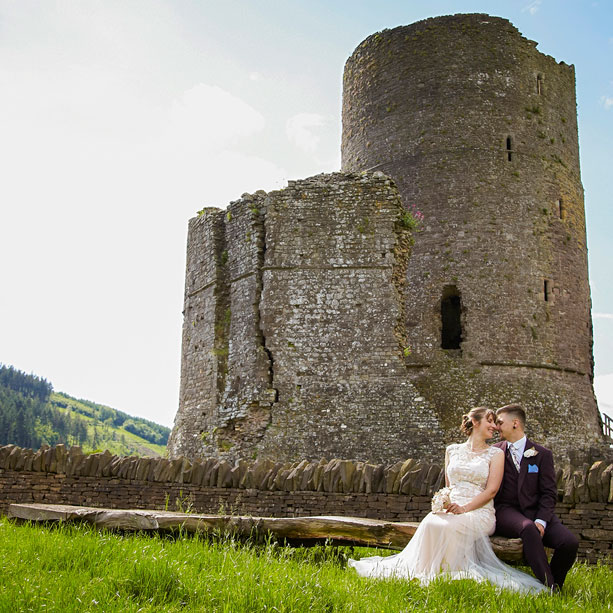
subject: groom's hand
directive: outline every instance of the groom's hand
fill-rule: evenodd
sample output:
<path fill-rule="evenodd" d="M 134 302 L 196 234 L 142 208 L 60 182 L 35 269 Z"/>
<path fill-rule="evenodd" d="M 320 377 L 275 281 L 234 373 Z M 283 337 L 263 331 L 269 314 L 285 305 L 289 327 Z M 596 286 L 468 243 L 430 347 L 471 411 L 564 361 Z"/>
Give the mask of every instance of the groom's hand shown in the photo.
<path fill-rule="evenodd" d="M 544 526 L 540 523 L 536 522 L 534 522 L 540 534 L 541 538 L 543 538 L 545 530 Z"/>

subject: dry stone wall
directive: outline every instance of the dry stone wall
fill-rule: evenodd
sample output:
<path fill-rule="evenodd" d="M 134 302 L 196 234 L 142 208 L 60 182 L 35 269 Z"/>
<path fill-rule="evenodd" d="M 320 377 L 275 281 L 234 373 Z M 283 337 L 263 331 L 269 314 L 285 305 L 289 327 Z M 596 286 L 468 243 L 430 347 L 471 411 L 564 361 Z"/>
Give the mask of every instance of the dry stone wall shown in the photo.
<path fill-rule="evenodd" d="M 11 503 L 39 502 L 100 507 L 184 510 L 188 508 L 201 513 L 229 513 L 258 516 L 287 517 L 322 515 L 338 515 L 402 521 L 419 521 L 429 512 L 432 493 L 441 487 L 443 480 L 442 466 L 411 459 L 393 464 L 373 464 L 336 459 L 328 461 L 283 463 L 264 461 L 231 463 L 215 458 L 193 462 L 180 458 L 175 460 L 113 456 L 108 452 L 85 455 L 76 447 L 67 449 L 60 445 L 35 451 L 9 445 L 0 448 L 0 511 L 5 513 Z M 563 522 L 580 537 L 580 557 L 590 562 L 603 561 L 613 564 L 613 464 L 602 461 L 557 470 L 558 502 L 556 510 Z"/>

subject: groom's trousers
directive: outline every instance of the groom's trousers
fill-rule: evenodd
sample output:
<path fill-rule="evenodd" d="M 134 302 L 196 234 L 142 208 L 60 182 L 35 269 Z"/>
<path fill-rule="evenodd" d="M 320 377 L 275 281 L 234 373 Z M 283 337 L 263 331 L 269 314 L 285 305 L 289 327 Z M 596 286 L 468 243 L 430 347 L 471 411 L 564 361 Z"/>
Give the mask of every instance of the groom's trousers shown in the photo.
<path fill-rule="evenodd" d="M 556 584 L 561 588 L 568 572 L 576 559 L 578 547 L 578 538 L 564 526 L 555 514 L 548 523 L 542 538 L 533 520 L 525 516 L 517 509 L 507 506 L 503 506 L 496 509 L 496 534 L 512 538 L 522 537 L 524 558 L 536 576 L 541 582 L 551 588 Z M 549 564 L 544 547 L 552 548 L 554 553 Z"/>

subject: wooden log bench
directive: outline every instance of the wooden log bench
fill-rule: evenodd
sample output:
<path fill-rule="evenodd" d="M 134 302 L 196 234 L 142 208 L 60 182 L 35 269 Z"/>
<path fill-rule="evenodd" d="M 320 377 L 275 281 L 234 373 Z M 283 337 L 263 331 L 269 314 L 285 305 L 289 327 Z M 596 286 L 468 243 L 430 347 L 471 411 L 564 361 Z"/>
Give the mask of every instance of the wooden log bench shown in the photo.
<path fill-rule="evenodd" d="M 404 548 L 420 524 L 416 522 L 395 522 L 364 518 L 337 516 L 322 516 L 279 518 L 226 515 L 209 515 L 152 510 L 132 509 L 115 509 L 49 504 L 10 504 L 8 511 L 9 518 L 35 522 L 84 522 L 103 528 L 130 531 L 163 531 L 182 530 L 189 533 L 231 533 L 241 538 L 272 535 L 291 544 L 310 545 L 327 541 L 333 544 L 375 547 L 399 550 Z M 506 561 L 521 561 L 523 557 L 522 540 L 495 536 L 490 538 L 494 551 L 499 558 Z"/>

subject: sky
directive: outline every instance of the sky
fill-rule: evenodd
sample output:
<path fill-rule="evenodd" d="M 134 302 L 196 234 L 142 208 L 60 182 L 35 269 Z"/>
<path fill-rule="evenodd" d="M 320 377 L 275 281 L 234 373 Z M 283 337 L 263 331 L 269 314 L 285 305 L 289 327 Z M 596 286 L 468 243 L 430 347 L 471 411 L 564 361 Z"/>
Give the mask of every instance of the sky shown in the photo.
<path fill-rule="evenodd" d="M 178 406 L 183 293 L 187 222 L 204 206 L 224 207 L 245 192 L 283 188 L 291 180 L 340 169 L 341 76 L 345 60 L 362 40 L 374 32 L 438 15 L 475 11 L 508 18 L 526 37 L 539 42 L 538 50 L 576 67 L 580 149 L 586 209 L 594 329 L 595 383 L 600 408 L 613 416 L 613 292 L 610 269 L 610 236 L 613 232 L 612 182 L 613 140 L 613 3 L 608 0 L 405 1 L 315 0 L 0 0 L 0 271 L 0 362 L 48 379 L 56 389 L 171 426 Z"/>

